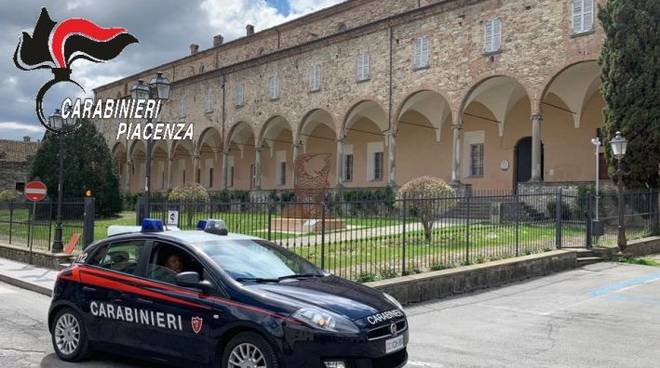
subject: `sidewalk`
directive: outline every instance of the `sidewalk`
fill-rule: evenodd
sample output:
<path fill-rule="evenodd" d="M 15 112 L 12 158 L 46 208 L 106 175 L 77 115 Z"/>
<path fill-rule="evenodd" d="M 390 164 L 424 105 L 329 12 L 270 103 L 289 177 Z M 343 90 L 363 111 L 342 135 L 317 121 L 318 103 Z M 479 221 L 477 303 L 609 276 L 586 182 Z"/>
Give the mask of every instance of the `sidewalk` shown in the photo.
<path fill-rule="evenodd" d="M 34 266 L 10 260 L 4 258 L 0 258 L 0 282 L 4 282 L 15 286 L 33 291 L 51 297 L 58 271 Z"/>

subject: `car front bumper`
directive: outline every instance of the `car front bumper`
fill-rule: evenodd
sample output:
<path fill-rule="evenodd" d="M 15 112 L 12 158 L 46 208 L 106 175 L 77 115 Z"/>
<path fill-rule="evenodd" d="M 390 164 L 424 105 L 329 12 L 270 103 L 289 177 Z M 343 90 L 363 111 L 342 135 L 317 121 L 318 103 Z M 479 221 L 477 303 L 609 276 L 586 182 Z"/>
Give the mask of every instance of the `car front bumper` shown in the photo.
<path fill-rule="evenodd" d="M 396 335 L 374 340 L 368 340 L 364 334 L 353 336 L 347 336 L 332 334 L 325 332 L 319 332 L 303 326 L 291 326 L 285 329 L 286 340 L 281 353 L 281 360 L 286 368 L 325 368 L 324 361 L 345 361 L 346 368 L 399 368 L 404 366 L 407 362 L 408 357 L 406 348 L 409 340 L 408 330 L 402 331 Z M 386 340 L 403 335 L 404 347 L 400 350 L 386 354 Z"/>

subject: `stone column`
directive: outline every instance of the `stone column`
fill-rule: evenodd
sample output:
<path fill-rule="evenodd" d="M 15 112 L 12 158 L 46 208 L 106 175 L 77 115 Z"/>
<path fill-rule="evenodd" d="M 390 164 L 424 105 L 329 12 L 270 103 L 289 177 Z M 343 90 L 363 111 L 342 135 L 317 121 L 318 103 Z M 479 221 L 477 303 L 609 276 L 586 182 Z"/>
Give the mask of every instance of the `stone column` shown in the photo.
<path fill-rule="evenodd" d="M 343 185 L 343 175 L 344 167 L 343 169 L 344 161 L 344 138 L 337 140 L 337 147 L 336 170 L 336 184 L 337 188 L 341 188 Z"/>
<path fill-rule="evenodd" d="M 396 132 L 388 132 L 386 136 L 388 141 L 388 161 L 389 165 L 388 170 L 388 185 L 392 186 L 392 187 L 396 186 Z"/>
<path fill-rule="evenodd" d="M 543 180 L 542 178 L 541 147 L 541 127 L 543 120 L 542 114 L 535 114 L 531 116 L 532 126 L 532 160 L 531 181 L 535 182 L 539 182 Z"/>
<path fill-rule="evenodd" d="M 128 160 L 125 165 L 124 170 L 123 182 L 124 192 L 128 193 L 130 191 L 131 173 L 132 161 Z"/>
<path fill-rule="evenodd" d="M 229 171 L 229 164 L 228 166 L 229 160 L 229 151 L 227 150 L 223 150 L 222 155 L 223 176 L 223 186 L 224 190 L 227 190 L 228 188 L 229 183 L 228 179 Z"/>
<path fill-rule="evenodd" d="M 200 159 L 200 155 L 198 154 L 194 154 L 193 157 L 193 174 L 192 172 L 193 178 L 193 182 L 199 184 L 198 176 L 198 172 L 200 164 L 199 159 Z"/>
<path fill-rule="evenodd" d="M 452 146 L 452 184 L 460 184 L 460 178 L 461 156 L 461 144 L 460 144 L 462 125 L 453 125 L 452 128 L 453 135 Z"/>
<path fill-rule="evenodd" d="M 214 149 L 214 158 L 213 162 L 214 174 L 215 178 L 213 178 L 213 183 L 215 188 L 220 186 L 221 170 L 217 169 L 220 164 L 222 159 L 221 157 L 222 153 L 222 150 L 218 149 Z"/>
<path fill-rule="evenodd" d="M 291 166 L 293 174 L 293 182 L 294 186 L 295 186 L 297 178 L 295 164 L 296 166 L 296 161 L 301 152 L 303 148 L 303 144 L 302 141 L 299 141 L 293 145 L 293 161 Z"/>
<path fill-rule="evenodd" d="M 255 177 L 254 180 L 255 184 L 254 189 L 259 190 L 261 190 L 261 156 L 262 148 L 260 147 L 256 147 L 255 150 L 255 174 L 254 172 Z"/>
<path fill-rule="evenodd" d="M 165 188 L 168 190 L 172 188 L 172 182 L 171 178 L 172 174 L 172 168 L 174 163 L 174 159 L 170 157 L 167 161 L 166 163 L 165 172 Z"/>

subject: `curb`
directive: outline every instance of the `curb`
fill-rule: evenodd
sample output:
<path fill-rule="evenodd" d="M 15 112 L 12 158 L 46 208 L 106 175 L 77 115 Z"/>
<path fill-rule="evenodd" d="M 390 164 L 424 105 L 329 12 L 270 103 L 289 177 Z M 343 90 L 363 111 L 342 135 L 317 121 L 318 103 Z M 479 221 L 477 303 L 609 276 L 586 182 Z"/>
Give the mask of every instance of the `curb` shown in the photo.
<path fill-rule="evenodd" d="M 0 281 L 14 286 L 20 288 L 35 292 L 41 294 L 45 296 L 52 297 L 52 289 L 38 284 L 16 278 L 0 273 Z"/>

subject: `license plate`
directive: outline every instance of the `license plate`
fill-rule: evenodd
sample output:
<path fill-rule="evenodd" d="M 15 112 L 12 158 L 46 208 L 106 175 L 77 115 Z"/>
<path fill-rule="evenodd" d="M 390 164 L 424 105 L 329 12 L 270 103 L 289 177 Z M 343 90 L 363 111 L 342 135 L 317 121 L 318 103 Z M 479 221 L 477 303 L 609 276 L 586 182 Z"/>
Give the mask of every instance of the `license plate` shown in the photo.
<path fill-rule="evenodd" d="M 385 341 L 385 346 L 386 354 L 389 354 L 400 350 L 404 348 L 404 336 L 402 335 L 397 337 L 396 337 Z"/>

